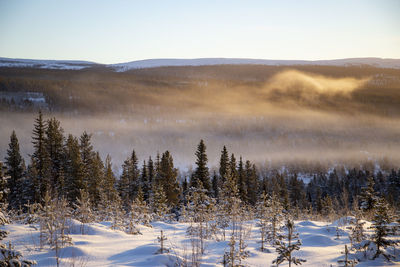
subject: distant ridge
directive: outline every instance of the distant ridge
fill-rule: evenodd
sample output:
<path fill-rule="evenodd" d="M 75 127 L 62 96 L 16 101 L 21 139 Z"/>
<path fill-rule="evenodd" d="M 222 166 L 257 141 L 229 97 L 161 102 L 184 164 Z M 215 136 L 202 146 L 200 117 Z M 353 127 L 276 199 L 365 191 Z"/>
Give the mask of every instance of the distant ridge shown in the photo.
<path fill-rule="evenodd" d="M 393 68 L 400 69 L 400 59 L 390 59 L 374 58 L 353 58 L 329 60 L 318 60 L 314 61 L 306 60 L 279 60 L 257 59 L 226 58 L 209 58 L 187 59 L 153 59 L 134 61 L 125 63 L 113 64 L 107 65 L 118 71 L 126 71 L 132 69 L 149 68 L 169 66 L 194 66 L 217 65 L 237 65 L 241 64 L 262 65 L 329 65 L 336 66 L 369 65 L 381 68 Z"/>
<path fill-rule="evenodd" d="M 22 59 L 16 59 L 0 57 L 0 67 L 25 67 L 51 69 L 69 69 L 78 70 L 91 67 L 99 66 L 103 66 L 111 68 L 118 72 L 122 72 L 134 69 L 175 66 L 196 66 L 219 65 L 240 65 L 244 64 L 257 65 L 266 65 L 277 66 L 281 65 L 285 66 L 292 65 L 316 65 L 339 66 L 355 66 L 368 65 L 380 68 L 389 68 L 400 69 L 400 59 L 378 58 L 371 57 L 369 58 L 352 58 L 328 60 L 317 60 L 313 61 L 309 60 L 278 60 L 258 59 L 236 58 L 207 58 L 185 59 L 151 59 L 134 61 L 125 63 L 111 64 L 101 64 L 87 61 L 67 60 L 44 60 Z"/>
<path fill-rule="evenodd" d="M 65 69 L 78 70 L 93 66 L 98 65 L 97 63 L 87 61 L 69 60 L 44 60 L 26 59 L 22 59 L 8 58 L 0 57 L 0 67 L 12 67 L 31 68 L 54 69 Z"/>

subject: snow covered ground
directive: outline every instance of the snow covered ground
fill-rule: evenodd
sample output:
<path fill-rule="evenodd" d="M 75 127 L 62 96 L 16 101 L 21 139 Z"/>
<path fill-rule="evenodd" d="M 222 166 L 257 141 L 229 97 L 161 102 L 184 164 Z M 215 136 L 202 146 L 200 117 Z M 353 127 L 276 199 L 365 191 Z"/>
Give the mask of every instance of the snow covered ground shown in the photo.
<path fill-rule="evenodd" d="M 0 67 L 28 68 L 59 69 L 63 69 L 78 70 L 90 67 L 99 66 L 104 66 L 109 67 L 118 72 L 122 72 L 134 69 L 149 68 L 171 66 L 196 66 L 219 65 L 239 65 L 243 64 L 258 65 L 283 66 L 294 65 L 350 66 L 357 66 L 368 65 L 380 68 L 389 68 L 400 69 L 400 59 L 378 58 L 352 58 L 328 60 L 278 60 L 260 59 L 238 58 L 206 58 L 184 59 L 165 58 L 157 59 L 138 60 L 129 62 L 112 64 L 101 64 L 87 61 L 67 60 L 45 60 L 23 59 L 17 59 L 0 57 Z"/>
<path fill-rule="evenodd" d="M 71 234 L 73 245 L 62 249 L 60 254 L 62 259 L 62 266 L 184 266 L 185 261 L 190 262 L 191 258 L 191 240 L 186 231 L 189 224 L 185 223 L 174 223 L 156 222 L 152 223 L 152 227 L 138 226 L 142 234 L 136 235 L 130 235 L 120 231 L 110 229 L 110 222 L 85 224 L 85 235 L 81 235 L 81 224 L 77 221 L 71 221 Z M 337 222 L 330 224 L 325 222 L 309 221 L 296 221 L 296 226 L 303 244 L 300 250 L 294 255 L 307 260 L 302 266 L 338 266 L 337 260 L 345 258 L 341 253 L 344 249 L 345 244 L 350 244 L 345 225 L 341 225 L 342 236 L 337 240 L 336 233 Z M 28 225 L 14 223 L 1 227 L 10 232 L 4 243 L 11 241 L 15 248 L 23 253 L 24 258 L 37 260 L 39 266 L 55 266 L 55 252 L 47 248 L 39 249 L 39 231 Z M 255 220 L 245 223 L 251 230 L 246 242 L 250 256 L 242 262 L 245 266 L 271 266 L 273 261 L 276 257 L 275 249 L 271 246 L 266 246 L 270 252 L 260 252 L 260 232 Z M 201 258 L 201 266 L 222 266 L 221 262 L 224 252 L 228 250 L 229 233 L 226 241 L 207 240 L 205 253 Z M 400 266 L 400 251 L 397 251 L 397 261 L 389 262 L 379 259 L 361 262 L 356 266 Z M 160 247 L 157 239 L 162 229 L 167 239 L 165 243 L 170 253 L 160 254 L 155 254 Z M 279 266 L 287 266 L 286 263 Z M 182 265 L 177 265 L 178 261 Z"/>

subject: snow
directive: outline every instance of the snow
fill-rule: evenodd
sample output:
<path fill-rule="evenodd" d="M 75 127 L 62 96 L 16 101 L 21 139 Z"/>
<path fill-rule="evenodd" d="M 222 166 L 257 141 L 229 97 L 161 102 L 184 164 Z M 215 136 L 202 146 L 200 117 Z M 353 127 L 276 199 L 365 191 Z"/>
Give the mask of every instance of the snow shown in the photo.
<path fill-rule="evenodd" d="M 189 223 L 177 223 L 153 222 L 152 227 L 138 226 L 142 234 L 136 235 L 129 235 L 121 231 L 110 229 L 111 222 L 91 223 L 85 225 L 85 235 L 80 234 L 81 223 L 75 220 L 70 221 L 70 234 L 74 245 L 61 249 L 62 266 L 109 266 L 173 266 L 178 262 L 184 263 L 186 261 L 190 262 L 191 256 L 191 239 L 186 233 Z M 348 231 L 344 224 L 353 218 L 349 217 L 341 219 L 330 224 L 326 222 L 312 221 L 296 221 L 296 228 L 303 243 L 299 251 L 293 254 L 308 261 L 302 266 L 338 266 L 337 260 L 345 258 L 341 253 L 346 243 L 349 247 Z M 39 231 L 31 226 L 15 223 L 1 227 L 11 233 L 4 241 L 12 241 L 15 248 L 23 253 L 24 258 L 36 260 L 39 266 L 55 266 L 55 252 L 47 248 L 39 249 Z M 253 220 L 244 224 L 251 229 L 251 234 L 246 241 L 250 255 L 244 262 L 244 266 L 270 266 L 277 255 L 274 248 L 269 245 L 266 251 L 261 252 L 259 248 L 260 233 L 257 221 Z M 205 253 L 201 258 L 201 266 L 221 266 L 222 256 L 227 249 L 229 238 L 225 241 L 207 240 Z M 380 258 L 373 261 L 369 260 L 361 262 L 356 266 L 399 266 L 400 261 L 387 262 Z M 162 229 L 167 239 L 165 243 L 170 253 L 156 254 L 159 247 L 157 239 Z M 339 224 L 344 234 L 337 240 L 335 228 Z"/>
<path fill-rule="evenodd" d="M 54 69 L 75 70 L 79 70 L 90 67 L 95 65 L 96 63 L 85 61 L 63 60 L 44 60 L 22 59 L 0 58 L 0 67 L 28 68 Z"/>
<path fill-rule="evenodd" d="M 102 64 L 86 61 L 62 60 L 46 60 L 18 59 L 6 58 L 0 57 L 0 67 L 17 67 L 24 68 L 28 67 L 32 68 L 53 69 L 58 69 L 79 70 L 95 66 L 103 66 L 111 68 L 118 72 L 123 72 L 133 69 L 150 68 L 168 66 L 195 66 L 218 65 L 238 65 L 242 64 L 280 66 L 297 65 L 308 65 L 353 66 L 369 65 L 380 68 L 391 68 L 400 69 L 400 59 L 372 58 L 352 58 L 329 60 L 279 60 L 261 59 L 239 58 L 206 58 L 184 59 L 166 59 L 168 58 L 139 60 L 130 62 L 113 64 Z"/>
<path fill-rule="evenodd" d="M 195 59 L 151 59 L 134 61 L 125 63 L 111 64 L 107 66 L 114 68 L 116 71 L 121 72 L 127 71 L 132 69 L 149 68 L 168 66 L 194 66 L 217 65 L 236 65 L 240 64 L 261 65 L 272 65 L 276 66 L 283 65 L 281 66 L 292 65 L 320 65 L 343 66 L 352 66 L 369 65 L 381 68 L 393 68 L 400 69 L 400 59 L 365 58 L 354 58 L 330 60 L 318 60 L 314 61 L 304 60 L 278 60 L 258 59 L 236 58 L 199 58 Z"/>

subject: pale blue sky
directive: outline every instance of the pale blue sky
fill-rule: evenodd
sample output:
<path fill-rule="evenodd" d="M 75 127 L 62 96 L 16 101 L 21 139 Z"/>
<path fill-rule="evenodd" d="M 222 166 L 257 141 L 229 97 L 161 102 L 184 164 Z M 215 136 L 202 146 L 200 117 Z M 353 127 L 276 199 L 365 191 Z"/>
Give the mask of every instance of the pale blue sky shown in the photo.
<path fill-rule="evenodd" d="M 205 0 L 193 1 L 184 0 L 180 1 L 144 1 L 112 0 L 108 1 L 92 0 L 25 0 L 0 0 L 0 57 L 44 59 L 71 59 L 88 60 L 103 63 L 113 63 L 152 58 L 180 58 L 225 57 L 276 59 L 329 59 L 353 57 L 381 57 L 400 58 L 400 0 L 362 0 L 302 1 L 298 0 L 288 1 L 254 1 L 250 0 L 234 1 Z"/>

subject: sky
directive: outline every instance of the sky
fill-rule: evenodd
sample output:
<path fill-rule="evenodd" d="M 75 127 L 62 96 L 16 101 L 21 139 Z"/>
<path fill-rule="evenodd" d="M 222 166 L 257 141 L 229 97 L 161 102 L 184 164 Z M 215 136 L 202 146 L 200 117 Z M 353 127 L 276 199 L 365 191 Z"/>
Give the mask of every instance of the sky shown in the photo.
<path fill-rule="evenodd" d="M 304 0 L 260 1 L 250 0 L 234 1 L 208 0 L 196 1 L 184 0 L 170 1 L 162 0 L 156 1 L 114 0 L 110 1 L 94 0 L 0 0 L 0 57 L 19 58 L 85 60 L 101 63 L 118 63 L 151 58 L 192 58 L 215 57 L 275 59 L 298 59 L 311 60 L 362 57 L 400 58 L 400 0 L 348 0 L 316 1 Z"/>

